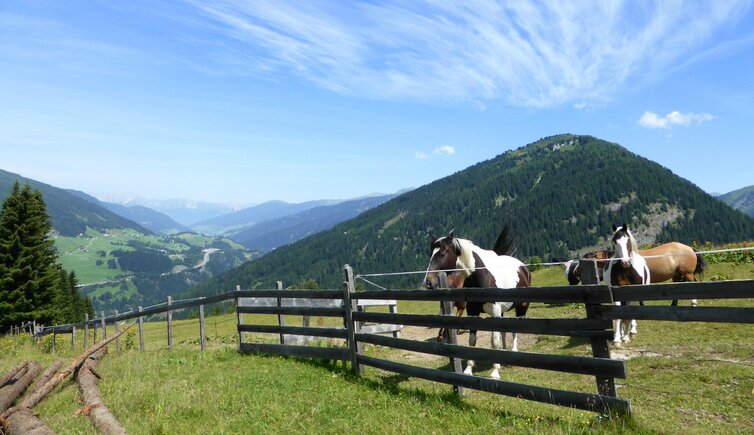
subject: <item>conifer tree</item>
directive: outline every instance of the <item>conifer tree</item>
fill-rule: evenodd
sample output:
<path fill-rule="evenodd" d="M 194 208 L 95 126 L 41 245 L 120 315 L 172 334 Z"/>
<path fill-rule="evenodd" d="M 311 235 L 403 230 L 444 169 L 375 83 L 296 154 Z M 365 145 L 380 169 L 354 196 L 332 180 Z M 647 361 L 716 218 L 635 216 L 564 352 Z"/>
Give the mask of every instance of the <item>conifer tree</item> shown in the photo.
<path fill-rule="evenodd" d="M 57 255 L 49 235 L 52 229 L 41 192 L 34 190 L 27 184 L 22 189 L 17 181 L 0 209 L 0 328 L 5 329 L 11 325 L 34 319 L 43 323 L 50 323 L 58 318 L 60 307 L 54 302 L 60 289 L 58 272 L 59 267 L 56 263 Z"/>

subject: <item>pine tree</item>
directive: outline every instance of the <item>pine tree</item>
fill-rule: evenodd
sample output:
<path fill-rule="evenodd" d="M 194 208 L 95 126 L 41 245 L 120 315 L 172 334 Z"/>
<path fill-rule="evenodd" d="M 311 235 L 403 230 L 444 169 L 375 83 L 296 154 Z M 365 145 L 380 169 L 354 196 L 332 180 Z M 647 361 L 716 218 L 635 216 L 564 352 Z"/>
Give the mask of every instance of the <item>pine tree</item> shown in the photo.
<path fill-rule="evenodd" d="M 0 328 L 3 330 L 14 324 L 34 319 L 42 323 L 49 323 L 58 318 L 60 309 L 55 300 L 60 287 L 56 252 L 52 241 L 49 237 L 52 227 L 41 192 L 34 190 L 27 184 L 22 189 L 17 181 L 0 209 Z"/>

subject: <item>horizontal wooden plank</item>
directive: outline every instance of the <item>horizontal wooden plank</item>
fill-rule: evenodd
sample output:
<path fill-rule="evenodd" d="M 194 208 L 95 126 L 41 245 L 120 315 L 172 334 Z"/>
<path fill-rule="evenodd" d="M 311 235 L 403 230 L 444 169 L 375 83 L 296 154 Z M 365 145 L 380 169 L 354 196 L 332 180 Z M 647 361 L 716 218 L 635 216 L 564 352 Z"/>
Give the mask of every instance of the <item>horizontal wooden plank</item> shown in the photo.
<path fill-rule="evenodd" d="M 403 329 L 403 325 L 389 325 L 383 324 L 381 325 L 367 325 L 360 327 L 359 331 L 366 334 L 377 334 L 397 332 L 401 331 Z"/>
<path fill-rule="evenodd" d="M 371 344 L 453 358 L 470 359 L 477 361 L 486 361 L 509 365 L 563 372 L 614 378 L 626 379 L 626 367 L 623 361 L 600 358 L 565 355 L 556 355 L 522 352 L 515 352 L 508 350 L 494 350 L 454 345 L 437 342 L 427 342 L 372 335 L 361 333 L 355 335 L 359 341 Z"/>
<path fill-rule="evenodd" d="M 564 331 L 603 331 L 612 327 L 612 323 L 601 319 L 547 319 L 525 318 L 484 318 L 472 316 L 464 317 L 453 316 L 386 313 L 353 312 L 353 320 L 358 321 L 377 323 L 398 324 L 442 328 L 493 331 L 500 331 L 528 333 L 535 333 L 559 335 Z M 554 331 L 560 331 L 555 334 Z"/>
<path fill-rule="evenodd" d="M 323 308 L 335 308 L 342 307 L 342 299 L 319 299 L 297 298 L 281 298 L 281 306 L 286 307 L 300 307 Z M 260 307 L 264 307 L 277 306 L 278 302 L 277 298 L 246 298 L 239 298 L 239 306 L 249 307 L 253 306 Z"/>
<path fill-rule="evenodd" d="M 496 380 L 461 374 L 440 370 L 430 369 L 369 357 L 362 355 L 357 355 L 357 363 L 405 375 L 462 387 L 545 403 L 598 412 L 604 414 L 612 414 L 625 415 L 631 413 L 630 402 L 619 398 L 587 393 L 573 392 Z"/>
<path fill-rule="evenodd" d="M 384 306 L 397 305 L 397 301 L 394 299 L 385 300 L 383 299 L 378 300 L 372 299 L 357 299 L 358 306 L 368 307 L 369 306 Z"/>
<path fill-rule="evenodd" d="M 245 307 L 237 307 L 237 313 L 242 314 L 274 314 L 297 315 L 317 316 L 328 317 L 343 317 L 345 312 L 344 308 L 319 308 L 297 307 Z"/>
<path fill-rule="evenodd" d="M 612 288 L 614 300 L 619 301 L 637 301 L 687 299 L 729 299 L 754 298 L 754 280 L 736 280 L 734 281 L 698 282 L 672 283 L 657 285 L 636 285 Z"/>
<path fill-rule="evenodd" d="M 267 333 L 301 335 L 320 337 L 339 338 L 346 338 L 348 332 L 343 328 L 332 328 L 310 327 L 287 326 L 269 325 L 254 325 L 242 324 L 238 326 L 238 331 L 241 332 Z"/>
<path fill-rule="evenodd" d="M 285 290 L 263 289 L 261 290 L 242 290 L 235 292 L 236 297 L 247 297 L 251 298 L 258 297 L 285 298 L 299 298 L 322 299 L 338 299 L 343 297 L 343 290 Z"/>
<path fill-rule="evenodd" d="M 707 307 L 640 306 L 620 306 L 602 305 L 595 310 L 605 319 L 626 319 L 672 321 L 683 322 L 709 322 L 732 323 L 754 323 L 754 308 Z"/>
<path fill-rule="evenodd" d="M 299 346 L 271 344 L 240 343 L 240 352 L 245 353 L 264 354 L 296 357 L 341 360 L 350 360 L 350 356 L 349 349 L 345 348 L 335 348 L 308 346 Z"/>
<path fill-rule="evenodd" d="M 607 286 L 558 286 L 504 289 L 492 288 L 474 289 L 470 288 L 442 290 L 369 290 L 355 293 L 353 297 L 360 299 L 384 299 L 434 301 L 450 300 L 455 301 L 478 301 L 485 302 L 494 301 L 517 302 L 566 303 L 607 303 L 612 302 L 611 294 Z"/>

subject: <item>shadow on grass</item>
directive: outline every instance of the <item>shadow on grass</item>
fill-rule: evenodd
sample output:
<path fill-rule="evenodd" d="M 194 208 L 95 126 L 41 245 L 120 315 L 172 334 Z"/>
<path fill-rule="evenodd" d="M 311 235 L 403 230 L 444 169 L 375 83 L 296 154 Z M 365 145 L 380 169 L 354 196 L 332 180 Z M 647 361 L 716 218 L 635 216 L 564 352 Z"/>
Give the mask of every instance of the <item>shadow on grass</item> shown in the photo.
<path fill-rule="evenodd" d="M 584 346 L 590 344 L 589 339 L 582 337 L 578 337 L 570 336 L 566 344 L 561 347 L 561 349 L 571 349 Z"/>

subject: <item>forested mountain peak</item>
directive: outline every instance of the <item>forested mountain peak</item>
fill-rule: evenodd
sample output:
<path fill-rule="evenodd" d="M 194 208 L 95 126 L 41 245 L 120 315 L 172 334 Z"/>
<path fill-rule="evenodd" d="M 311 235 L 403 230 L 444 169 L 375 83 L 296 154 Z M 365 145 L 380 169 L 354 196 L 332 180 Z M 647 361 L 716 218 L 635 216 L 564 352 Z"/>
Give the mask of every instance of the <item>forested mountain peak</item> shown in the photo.
<path fill-rule="evenodd" d="M 340 286 L 342 265 L 351 264 L 357 272 L 385 272 L 421 270 L 426 267 L 429 232 L 444 233 L 453 228 L 460 237 L 471 239 L 483 247 L 491 247 L 506 221 L 511 220 L 521 242 L 516 255 L 524 260 L 534 255 L 546 260 L 572 257 L 582 250 L 605 246 L 612 224 L 626 222 L 633 227 L 640 243 L 646 244 L 673 240 L 688 243 L 709 241 L 719 243 L 754 239 L 754 219 L 729 207 L 671 171 L 618 145 L 589 136 L 564 134 L 544 138 L 526 146 L 507 152 L 399 196 L 327 231 L 282 248 L 230 272 L 196 292 L 236 286 L 273 286 L 275 279 L 290 283 L 309 277 L 327 286 Z"/>

